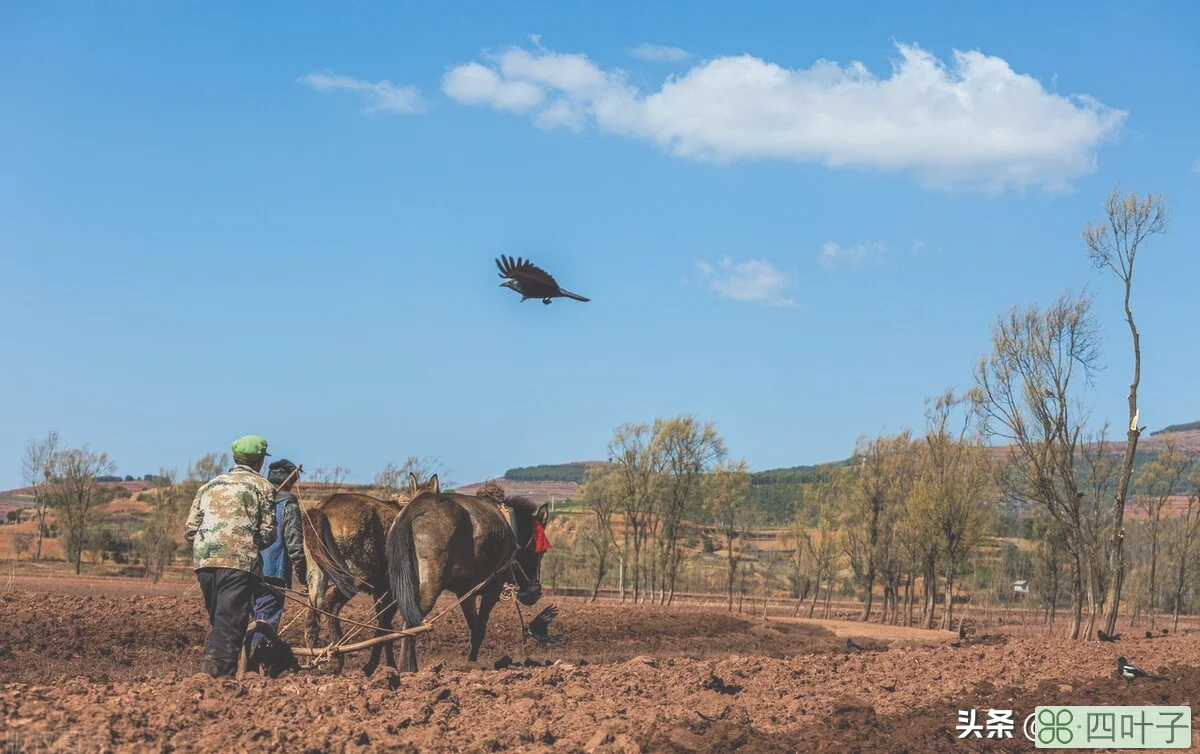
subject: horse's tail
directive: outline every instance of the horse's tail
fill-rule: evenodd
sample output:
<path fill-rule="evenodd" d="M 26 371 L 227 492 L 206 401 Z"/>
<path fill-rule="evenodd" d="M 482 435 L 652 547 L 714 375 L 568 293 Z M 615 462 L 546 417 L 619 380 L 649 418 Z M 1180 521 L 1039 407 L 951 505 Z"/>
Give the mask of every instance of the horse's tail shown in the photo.
<path fill-rule="evenodd" d="M 302 525 L 304 538 L 308 543 L 307 552 L 317 566 L 330 580 L 338 591 L 342 593 L 349 600 L 358 593 L 357 579 L 351 572 L 334 538 L 328 517 L 319 509 L 314 508 L 302 512 Z"/>
<path fill-rule="evenodd" d="M 390 587 L 407 628 L 413 628 L 423 623 L 424 618 L 418 605 L 416 596 L 419 589 L 416 556 L 414 544 L 411 518 L 405 509 L 393 522 L 386 537 L 386 547 Z"/>

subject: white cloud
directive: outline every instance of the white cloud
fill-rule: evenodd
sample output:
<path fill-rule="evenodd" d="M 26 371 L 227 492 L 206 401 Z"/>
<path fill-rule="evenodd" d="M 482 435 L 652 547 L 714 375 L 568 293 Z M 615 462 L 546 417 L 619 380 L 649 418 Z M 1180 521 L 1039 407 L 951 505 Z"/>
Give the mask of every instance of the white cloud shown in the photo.
<path fill-rule="evenodd" d="M 443 91 L 452 98 L 465 104 L 490 105 L 497 109 L 518 112 L 525 112 L 541 105 L 544 100 L 544 91 L 538 86 L 525 81 L 506 81 L 493 69 L 473 63 L 451 69 L 443 78 Z"/>
<path fill-rule="evenodd" d="M 657 45 L 643 43 L 629 51 L 632 56 L 647 62 L 675 63 L 684 61 L 691 57 L 690 53 L 678 47 Z"/>
<path fill-rule="evenodd" d="M 843 247 L 836 242 L 828 241 L 822 245 L 819 260 L 822 265 L 827 268 L 832 268 L 839 265 L 855 268 L 865 261 L 873 259 L 879 260 L 886 251 L 886 245 L 880 242 L 872 242 L 862 243 L 847 247 Z M 912 246 L 914 252 L 919 251 L 916 243 Z M 916 242 L 920 244 L 923 249 L 923 242 Z"/>
<path fill-rule="evenodd" d="M 371 112 L 381 111 L 410 114 L 424 112 L 424 104 L 416 88 L 412 86 L 397 86 L 386 80 L 375 82 L 369 82 L 327 72 L 313 72 L 305 75 L 297 79 L 318 91 L 339 90 L 348 90 L 360 93 L 367 102 L 366 111 Z"/>
<path fill-rule="evenodd" d="M 1193 163 L 1191 172 L 1200 175 L 1200 159 L 1198 159 Z"/>
<path fill-rule="evenodd" d="M 925 252 L 928 248 L 926 242 L 920 238 L 912 242 L 911 251 L 914 254 L 920 254 Z"/>
<path fill-rule="evenodd" d="M 900 56 L 888 78 L 879 78 L 858 61 L 843 65 L 820 59 L 807 69 L 788 69 L 748 55 L 718 57 L 696 64 L 679 76 L 669 76 L 658 91 L 643 92 L 628 82 L 622 69 L 603 69 L 585 55 L 557 53 L 539 44 L 532 51 L 516 47 L 484 55 L 485 63 L 474 62 L 452 67 L 443 80 L 444 93 L 462 103 L 528 113 L 540 127 L 581 129 L 589 123 L 603 131 L 653 143 L 677 157 L 722 164 L 740 160 L 773 159 L 914 173 L 926 187 L 973 186 L 989 191 L 1040 186 L 1048 191 L 1068 190 L 1072 181 L 1096 170 L 1096 149 L 1119 132 L 1127 114 L 1084 95 L 1066 97 L 1047 92 L 1035 78 L 1015 72 L 1005 60 L 975 51 L 954 51 L 950 67 L 916 45 L 896 44 Z"/>
<path fill-rule="evenodd" d="M 722 260 L 719 270 L 707 262 L 701 260 L 695 264 L 704 277 L 711 278 L 709 288 L 725 298 L 786 308 L 796 308 L 795 300 L 782 295 L 791 282 L 788 277 L 766 260 L 751 260 L 735 264 L 727 257 Z"/>

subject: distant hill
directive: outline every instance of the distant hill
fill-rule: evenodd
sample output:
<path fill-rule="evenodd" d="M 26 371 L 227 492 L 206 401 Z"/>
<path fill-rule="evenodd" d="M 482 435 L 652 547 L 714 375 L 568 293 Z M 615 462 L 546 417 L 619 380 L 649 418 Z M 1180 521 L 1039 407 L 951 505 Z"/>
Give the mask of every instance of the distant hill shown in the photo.
<path fill-rule="evenodd" d="M 1196 421 L 1184 424 L 1171 425 L 1157 431 L 1149 433 L 1149 436 L 1154 436 L 1166 434 L 1186 432 L 1196 431 L 1200 431 L 1200 421 Z"/>
<path fill-rule="evenodd" d="M 33 489 L 27 487 L 4 491 L 0 491 L 0 517 L 4 516 L 9 510 L 16 510 L 32 506 L 34 502 Z M 102 482 L 102 486 L 122 489 L 122 497 L 135 495 L 151 486 L 149 482 L 138 480 L 133 481 L 118 481 Z"/>
<path fill-rule="evenodd" d="M 552 464 L 513 468 L 505 472 L 503 479 L 515 482 L 572 482 L 580 485 L 584 480 L 587 468 L 594 467 L 601 467 L 610 465 L 602 461 L 585 461 L 562 464 Z"/>

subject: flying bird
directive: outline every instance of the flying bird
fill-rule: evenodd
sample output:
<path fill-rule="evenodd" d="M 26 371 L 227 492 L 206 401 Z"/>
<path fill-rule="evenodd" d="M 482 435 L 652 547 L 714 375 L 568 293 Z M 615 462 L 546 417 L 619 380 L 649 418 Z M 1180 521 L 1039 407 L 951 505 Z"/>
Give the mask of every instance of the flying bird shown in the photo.
<path fill-rule="evenodd" d="M 587 303 L 590 299 L 562 289 L 551 275 L 529 261 L 519 257 L 514 261 L 512 257 L 503 255 L 495 260 L 502 278 L 508 279 L 499 286 L 509 288 L 521 294 L 522 302 L 529 299 L 541 299 L 543 304 L 547 305 L 551 303 L 551 298 L 564 297 Z"/>
<path fill-rule="evenodd" d="M 1128 684 L 1135 678 L 1143 677 L 1152 680 L 1164 680 L 1162 677 L 1149 674 L 1138 668 L 1129 664 L 1124 656 L 1117 658 L 1117 674 L 1124 678 Z"/>
<path fill-rule="evenodd" d="M 552 604 L 547 607 L 531 620 L 524 633 L 542 646 L 556 644 L 563 642 L 563 637 L 548 634 L 550 624 L 557 616 L 557 607 Z"/>

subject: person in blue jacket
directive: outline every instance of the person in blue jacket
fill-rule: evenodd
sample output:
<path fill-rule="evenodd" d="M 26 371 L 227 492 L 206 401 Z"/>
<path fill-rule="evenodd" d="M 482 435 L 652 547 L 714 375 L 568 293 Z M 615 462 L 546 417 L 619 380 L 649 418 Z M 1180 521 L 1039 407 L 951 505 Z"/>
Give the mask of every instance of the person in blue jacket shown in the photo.
<path fill-rule="evenodd" d="M 303 545 L 299 500 L 292 489 L 299 476 L 291 474 L 297 466 L 285 458 L 270 464 L 267 479 L 276 489 L 274 499 L 275 513 L 279 534 L 272 545 L 262 550 L 262 581 L 255 592 L 252 610 L 255 619 L 267 622 L 278 631 L 282 615 L 284 598 L 278 587 L 291 589 L 293 574 L 304 592 L 307 588 L 306 562 Z M 257 648 L 263 637 L 263 633 L 256 633 L 252 641 L 252 651 Z"/>

